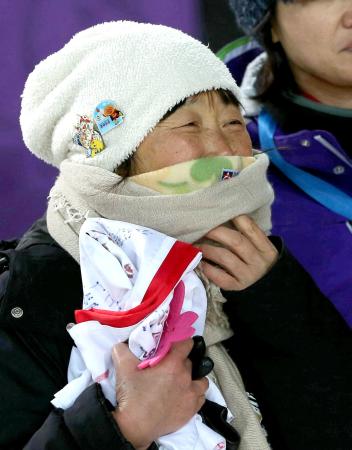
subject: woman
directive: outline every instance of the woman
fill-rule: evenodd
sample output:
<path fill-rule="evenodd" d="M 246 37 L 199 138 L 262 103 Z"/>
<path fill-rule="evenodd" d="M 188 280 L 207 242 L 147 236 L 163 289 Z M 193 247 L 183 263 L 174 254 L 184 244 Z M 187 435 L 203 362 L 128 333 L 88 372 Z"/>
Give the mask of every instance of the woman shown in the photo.
<path fill-rule="evenodd" d="M 329 298 L 348 324 L 352 326 L 352 268 L 349 262 L 352 248 L 351 229 L 352 210 L 351 203 L 352 144 L 349 131 L 352 121 L 352 2 L 348 0 L 283 1 L 242 1 L 230 0 L 238 22 L 247 34 L 255 37 L 265 50 L 248 65 L 242 84 L 242 91 L 246 98 L 244 105 L 249 122 L 248 127 L 254 146 L 268 149 L 272 163 L 268 174 L 275 191 L 276 198 L 273 208 L 273 233 L 283 236 L 290 250 L 311 275 L 325 295 Z M 236 56 L 222 54 L 230 68 L 240 58 L 247 59 L 238 48 Z M 263 121 L 270 120 L 272 130 L 268 133 L 263 132 Z M 272 150 L 275 146 L 280 154 Z"/>
<path fill-rule="evenodd" d="M 15 247 L 2 252 L 8 268 L 1 276 L 1 331 L 0 384 L 2 390 L 0 440 L 2 448 L 44 449 L 147 448 L 160 436 L 178 430 L 202 407 L 208 383 L 202 372 L 199 380 L 193 380 L 189 356 L 193 345 L 191 339 L 178 343 L 158 366 L 137 371 L 138 361 L 123 344 L 116 345 L 112 354 L 116 369 L 116 410 L 104 397 L 98 384 L 91 384 L 66 411 L 51 407 L 52 396 L 67 383 L 66 372 L 72 345 L 65 329 L 82 302 L 82 282 L 80 277 L 78 240 L 79 230 L 87 217 L 102 217 L 129 222 L 153 228 L 187 242 L 198 242 L 205 258 L 201 267 L 207 282 L 209 315 L 205 336 L 209 355 L 214 361 L 214 376 L 235 419 L 232 423 L 239 435 L 240 443 L 232 437 L 227 440 L 228 448 L 262 450 L 270 448 L 257 413 L 252 409 L 246 391 L 252 391 L 259 401 L 270 443 L 274 449 L 347 448 L 351 445 L 348 420 L 350 404 L 350 358 L 345 358 L 351 347 L 349 330 L 331 305 L 315 287 L 310 278 L 288 253 L 279 239 L 268 239 L 272 190 L 265 177 L 267 158 L 261 154 L 245 169 L 231 178 L 188 193 L 166 195 L 136 182 L 135 178 L 147 173 L 152 176 L 179 163 L 189 163 L 190 174 L 200 183 L 214 175 L 214 164 L 209 165 L 209 157 L 219 157 L 227 178 L 229 173 L 228 160 L 237 155 L 251 158 L 251 144 L 238 104 L 239 90 L 225 66 L 207 47 L 178 31 L 166 27 L 125 22 L 110 22 L 78 33 L 62 50 L 44 60 L 29 77 L 24 90 L 21 117 L 24 140 L 31 151 L 51 164 L 60 165 L 60 174 L 50 194 L 47 216 L 48 233 L 41 221 Z M 101 113 L 109 105 L 122 113 L 120 122 L 106 121 Z M 224 418 L 221 410 L 209 417 L 214 425 Z M 234 360 L 244 376 L 244 386 Z"/>

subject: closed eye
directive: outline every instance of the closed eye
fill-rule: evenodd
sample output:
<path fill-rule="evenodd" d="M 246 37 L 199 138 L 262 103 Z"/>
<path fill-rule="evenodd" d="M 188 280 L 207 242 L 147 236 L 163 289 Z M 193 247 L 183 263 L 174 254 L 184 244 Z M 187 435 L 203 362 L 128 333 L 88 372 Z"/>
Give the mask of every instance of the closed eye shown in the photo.
<path fill-rule="evenodd" d="M 173 127 L 173 129 L 191 129 L 195 127 L 197 127 L 197 123 L 195 122 L 188 122 L 186 123 L 185 123 L 181 125 L 182 124 Z"/>
<path fill-rule="evenodd" d="M 197 126 L 197 123 L 195 122 L 190 122 L 185 124 L 184 124 L 180 127 L 190 127 Z"/>
<path fill-rule="evenodd" d="M 239 120 L 235 119 L 233 120 L 232 120 L 226 123 L 226 125 L 242 125 L 242 122 Z"/>

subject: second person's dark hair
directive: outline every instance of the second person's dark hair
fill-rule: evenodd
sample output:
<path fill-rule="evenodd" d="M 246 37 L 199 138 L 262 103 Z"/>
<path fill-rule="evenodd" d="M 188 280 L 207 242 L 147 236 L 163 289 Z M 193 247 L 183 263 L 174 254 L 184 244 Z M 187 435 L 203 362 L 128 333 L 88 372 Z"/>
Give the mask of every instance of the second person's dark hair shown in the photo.
<path fill-rule="evenodd" d="M 260 72 L 259 73 L 256 84 L 257 92 L 255 98 L 264 103 L 276 98 L 280 92 L 291 91 L 295 91 L 297 87 L 285 53 L 280 43 L 274 43 L 272 40 L 272 24 L 275 14 L 275 4 L 271 9 L 264 24 L 256 36 L 257 39 L 267 53 L 267 59 Z"/>

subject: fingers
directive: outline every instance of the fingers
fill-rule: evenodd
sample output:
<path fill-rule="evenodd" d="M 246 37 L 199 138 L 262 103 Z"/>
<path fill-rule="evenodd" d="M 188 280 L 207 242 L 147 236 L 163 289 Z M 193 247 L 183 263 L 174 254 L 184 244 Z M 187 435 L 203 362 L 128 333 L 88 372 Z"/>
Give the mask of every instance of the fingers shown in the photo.
<path fill-rule="evenodd" d="M 232 221 L 238 231 L 244 235 L 262 255 L 266 259 L 271 259 L 277 252 L 275 247 L 265 234 L 258 226 L 250 217 L 245 215 L 241 215 L 233 219 Z"/>
<path fill-rule="evenodd" d="M 205 244 L 201 246 L 204 259 L 202 265 L 203 271 L 207 278 L 212 281 L 221 288 L 227 290 L 241 290 L 247 287 L 258 279 L 262 274 L 266 272 L 268 263 L 249 242 L 247 249 L 245 245 L 241 248 L 233 248 L 232 251 L 228 249 Z M 239 258 L 237 253 L 241 253 L 242 258 Z M 248 258 L 248 262 L 241 259 Z"/>
<path fill-rule="evenodd" d="M 195 394 L 195 398 L 194 413 L 198 412 L 205 402 L 206 397 L 206 393 L 209 387 L 209 382 L 208 378 L 204 377 L 202 379 L 196 380 L 192 382 L 192 387 Z"/>
<path fill-rule="evenodd" d="M 174 356 L 178 357 L 182 360 L 186 361 L 193 348 L 193 340 L 190 338 L 185 340 L 177 342 L 178 343 L 173 344 L 169 353 L 165 358 L 166 360 L 167 356 L 169 356 L 174 357 Z"/>
<path fill-rule="evenodd" d="M 246 267 L 246 263 L 235 253 L 234 254 L 235 250 L 230 250 L 223 247 L 219 247 L 207 244 L 202 244 L 201 249 L 203 254 L 203 258 L 207 261 L 210 261 L 228 272 L 227 273 L 236 278 L 241 278 Z M 252 260 L 257 257 L 253 256 Z"/>
<path fill-rule="evenodd" d="M 236 228 L 236 230 L 223 226 L 220 226 L 210 231 L 206 237 L 226 247 L 246 264 L 255 265 L 260 265 L 260 260 L 273 262 L 277 256 L 277 251 L 275 247 L 265 234 L 253 220 L 249 216 L 243 215 L 233 219 L 232 222 Z M 227 268 L 230 260 L 225 256 L 229 254 L 225 252 L 221 253 L 218 249 L 217 254 L 222 267 Z M 204 254 L 205 244 L 200 246 Z M 221 263 L 221 259 L 227 260 L 227 264 Z M 241 270 L 239 266 L 236 270 Z"/>
<path fill-rule="evenodd" d="M 202 263 L 202 268 L 204 275 L 216 285 L 225 290 L 240 290 L 244 288 L 240 279 L 235 278 L 235 277 L 230 275 L 223 270 L 221 268 L 205 262 L 204 260 Z"/>
<path fill-rule="evenodd" d="M 203 260 L 202 265 L 203 271 L 209 280 L 213 282 L 221 288 L 227 290 L 243 290 L 257 281 L 269 271 L 279 256 L 275 247 L 270 241 L 263 231 L 258 227 L 250 217 L 243 215 L 232 220 L 236 230 L 225 226 L 220 226 L 210 231 L 205 237 L 213 242 L 208 242 L 198 245 L 203 253 Z"/>
<path fill-rule="evenodd" d="M 204 378 L 197 380 L 192 380 L 191 376 L 192 370 L 192 363 L 188 357 L 193 347 L 193 340 L 189 339 L 175 344 L 170 351 L 162 361 L 154 367 L 143 370 L 137 370 L 138 360 L 130 351 L 126 344 L 118 344 L 114 346 L 112 355 L 117 371 L 116 397 L 118 405 L 114 416 L 125 436 L 137 447 L 140 442 L 148 444 L 160 436 L 176 431 L 189 421 L 192 416 L 197 413 L 204 403 L 209 384 L 208 379 Z"/>
<path fill-rule="evenodd" d="M 205 396 L 206 393 L 209 387 L 209 382 L 208 378 L 204 377 L 198 380 L 195 380 L 192 382 L 195 390 L 199 396 Z"/>
<path fill-rule="evenodd" d="M 239 231 L 223 226 L 219 226 L 209 232 L 206 236 L 209 239 L 221 245 L 223 247 L 216 247 L 220 250 L 226 248 L 232 253 L 236 255 L 236 256 L 245 263 L 253 262 L 253 258 L 258 258 L 258 251 L 251 241 L 244 235 Z M 207 244 L 204 244 L 200 246 L 204 255 L 204 246 Z M 218 254 L 220 257 L 225 255 L 225 253 L 219 253 Z"/>
<path fill-rule="evenodd" d="M 224 226 L 220 226 L 210 231 L 206 236 L 208 238 L 226 247 L 232 251 L 235 251 L 237 256 L 245 262 L 253 262 L 253 257 L 258 254 L 266 259 L 271 259 L 276 252 L 276 248 L 270 241 L 265 234 L 249 216 L 244 215 L 234 218 L 232 221 L 237 230 L 234 230 Z"/>

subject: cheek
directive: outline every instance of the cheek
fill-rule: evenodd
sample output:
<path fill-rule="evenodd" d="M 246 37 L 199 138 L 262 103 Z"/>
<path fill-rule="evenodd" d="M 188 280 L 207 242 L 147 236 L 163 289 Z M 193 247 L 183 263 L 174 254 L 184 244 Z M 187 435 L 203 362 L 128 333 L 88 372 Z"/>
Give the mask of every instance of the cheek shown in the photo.
<path fill-rule="evenodd" d="M 253 154 L 252 142 L 248 132 L 246 130 L 246 132 L 243 138 L 242 146 L 243 152 L 242 156 L 252 156 Z"/>
<path fill-rule="evenodd" d="M 309 42 L 305 42 L 299 47 L 288 46 L 286 50 L 287 56 L 293 73 L 299 84 L 307 81 L 307 76 L 311 79 L 317 79 L 326 81 L 339 86 L 341 80 L 345 79 L 351 82 L 352 78 L 352 64 L 344 65 L 339 54 L 332 49 L 331 42 L 324 42 L 324 38 L 320 39 L 321 44 L 319 46 L 314 42 L 317 38 Z"/>
<path fill-rule="evenodd" d="M 245 131 L 240 134 L 241 135 L 233 136 L 232 139 L 233 144 L 231 145 L 232 149 L 234 155 L 245 156 L 252 156 L 253 154 L 252 143 L 249 135 L 247 131 Z"/>
<path fill-rule="evenodd" d="M 184 162 L 201 157 L 201 152 L 199 138 L 190 134 L 172 133 L 166 133 L 159 137 L 146 140 L 137 152 L 137 166 L 136 168 L 139 173 L 147 172 L 156 170 L 179 163 Z"/>
<path fill-rule="evenodd" d="M 315 65 L 315 61 L 320 61 L 326 59 L 328 53 L 331 48 L 334 33 L 332 32 L 333 24 L 324 17 L 322 17 L 321 10 L 316 8 L 319 5 L 308 4 L 303 8 L 301 4 L 291 3 L 290 6 L 281 6 L 282 10 L 278 9 L 278 22 L 279 24 L 278 37 L 290 62 L 302 68 L 306 68 L 310 66 Z"/>
<path fill-rule="evenodd" d="M 172 139 L 166 140 L 163 145 L 164 149 L 164 153 L 163 158 L 165 166 L 178 163 L 187 161 L 201 157 L 201 146 L 199 138 L 190 134 L 189 135 L 185 134 L 186 135 L 178 134 L 180 135 L 173 136 Z"/>
<path fill-rule="evenodd" d="M 281 41 L 281 44 L 289 61 L 294 64 L 300 66 L 304 66 L 308 64 L 312 59 L 314 52 L 319 51 L 319 49 L 315 49 L 314 39 L 309 39 L 307 35 L 303 36 L 296 32 L 296 30 L 292 30 L 292 32 L 285 34 Z"/>

